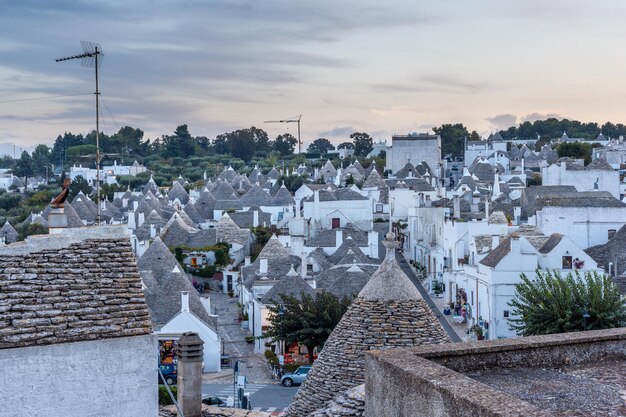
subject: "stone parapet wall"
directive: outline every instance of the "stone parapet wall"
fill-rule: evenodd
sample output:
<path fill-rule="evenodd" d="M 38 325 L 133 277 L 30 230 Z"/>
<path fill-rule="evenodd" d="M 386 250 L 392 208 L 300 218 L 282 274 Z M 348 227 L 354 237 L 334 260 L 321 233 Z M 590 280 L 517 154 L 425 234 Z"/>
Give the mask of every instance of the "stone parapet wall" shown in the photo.
<path fill-rule="evenodd" d="M 537 373 L 532 369 L 558 369 L 580 367 L 579 373 L 584 373 L 585 367 L 593 368 L 606 361 L 614 361 L 616 368 L 623 367 L 626 362 L 626 328 L 583 332 L 440 346 L 428 346 L 372 352 L 366 355 L 365 375 L 366 417 L 383 415 L 390 410 L 394 410 L 394 416 L 437 416 L 441 417 L 474 416 L 541 416 L 586 415 L 571 413 L 579 411 L 565 402 L 561 410 L 547 410 L 523 399 L 523 393 L 507 390 L 505 386 L 498 384 L 498 377 L 504 383 L 506 379 L 498 376 L 514 370 L 532 378 Z M 577 396 L 586 396 L 585 392 L 565 384 L 561 387 L 563 394 L 555 394 L 559 398 L 565 395 L 574 395 L 569 391 L 574 390 Z M 497 381 L 489 385 L 478 382 L 481 374 L 494 374 Z M 581 402 L 589 404 L 597 402 L 599 410 L 603 398 L 588 398 Z M 553 389 L 558 385 L 555 381 L 548 385 Z"/>
<path fill-rule="evenodd" d="M 239 409 L 231 408 L 226 408 L 203 405 L 202 408 L 202 416 L 205 417 L 271 417 L 270 413 Z M 164 406 L 160 408 L 158 417 L 177 417 L 178 415 L 175 406 L 171 405 L 172 406 Z"/>

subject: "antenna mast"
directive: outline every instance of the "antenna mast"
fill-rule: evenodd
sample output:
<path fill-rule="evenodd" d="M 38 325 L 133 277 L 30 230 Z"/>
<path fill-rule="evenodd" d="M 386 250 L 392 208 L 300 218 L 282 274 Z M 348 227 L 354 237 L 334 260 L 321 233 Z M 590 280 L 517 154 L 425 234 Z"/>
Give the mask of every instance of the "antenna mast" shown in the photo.
<path fill-rule="evenodd" d="M 302 144 L 300 135 L 301 133 L 300 128 L 300 124 L 302 115 L 297 115 L 299 116 L 296 116 L 285 119 L 273 121 L 264 121 L 264 123 L 297 123 L 298 131 L 298 153 L 301 153 L 301 144 Z"/>
<path fill-rule="evenodd" d="M 97 220 L 97 224 L 101 225 L 101 212 L 100 189 L 100 165 L 101 159 L 99 143 L 99 76 L 98 71 L 103 55 L 102 50 L 99 44 L 85 41 L 79 41 L 83 50 L 82 54 L 56 59 L 56 62 L 68 61 L 70 60 L 81 59 L 81 65 L 87 67 L 91 67 L 95 68 L 95 79 L 96 117 L 96 168 L 97 172 L 96 179 Z"/>

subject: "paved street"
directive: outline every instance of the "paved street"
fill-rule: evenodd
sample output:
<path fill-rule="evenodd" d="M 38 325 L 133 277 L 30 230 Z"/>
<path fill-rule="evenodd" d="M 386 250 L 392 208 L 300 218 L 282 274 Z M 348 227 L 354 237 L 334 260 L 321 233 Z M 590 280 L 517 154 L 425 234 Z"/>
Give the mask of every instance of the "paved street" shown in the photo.
<path fill-rule="evenodd" d="M 288 406 L 299 387 L 284 387 L 276 382 L 268 384 L 247 384 L 245 392 L 250 394 L 250 399 L 252 408 L 258 411 L 277 412 L 284 411 Z M 202 388 L 203 395 L 216 395 L 225 401 L 229 396 L 233 397 L 233 384 L 216 384 L 204 383 Z"/>
<path fill-rule="evenodd" d="M 213 313 L 218 315 L 218 330 L 223 342 L 223 346 L 224 353 L 231 355 L 233 365 L 236 360 L 240 360 L 240 375 L 246 376 L 249 383 L 264 384 L 276 382 L 271 376 L 265 360 L 262 354 L 255 354 L 253 344 L 245 342 L 245 337 L 252 334 L 247 330 L 242 329 L 240 323 L 236 320 L 238 316 L 237 309 L 237 299 L 221 293 L 215 293 L 210 295 Z M 215 373 L 203 374 L 203 381 L 207 383 L 231 383 L 233 376 L 233 372 L 232 368 L 224 368 L 221 372 Z"/>

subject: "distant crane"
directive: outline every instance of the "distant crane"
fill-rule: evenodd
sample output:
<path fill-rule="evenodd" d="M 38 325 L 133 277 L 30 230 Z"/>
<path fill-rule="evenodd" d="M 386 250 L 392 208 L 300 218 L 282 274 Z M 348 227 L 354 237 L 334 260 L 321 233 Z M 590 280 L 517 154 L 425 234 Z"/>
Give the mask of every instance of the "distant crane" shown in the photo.
<path fill-rule="evenodd" d="M 97 210 L 97 222 L 100 226 L 101 218 L 100 191 L 100 165 L 101 159 L 99 143 L 99 84 L 98 71 L 103 55 L 100 45 L 92 42 L 80 41 L 81 46 L 83 50 L 82 54 L 56 59 L 56 62 L 59 62 L 78 59 L 82 60 L 81 65 L 83 66 L 95 68 L 95 79 L 96 115 L 96 152 L 95 156 L 97 173 L 96 178 L 96 195 L 98 212 Z"/>
<path fill-rule="evenodd" d="M 302 144 L 300 135 L 301 133 L 300 124 L 302 115 L 297 115 L 299 116 L 296 116 L 280 120 L 272 121 L 264 121 L 264 123 L 297 123 L 298 129 L 298 153 L 301 153 L 301 144 Z"/>

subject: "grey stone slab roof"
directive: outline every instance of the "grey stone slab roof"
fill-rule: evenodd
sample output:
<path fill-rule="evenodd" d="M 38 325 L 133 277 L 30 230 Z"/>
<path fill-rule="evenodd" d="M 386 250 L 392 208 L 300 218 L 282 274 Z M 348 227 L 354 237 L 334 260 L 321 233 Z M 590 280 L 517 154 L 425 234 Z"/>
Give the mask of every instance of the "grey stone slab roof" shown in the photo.
<path fill-rule="evenodd" d="M 183 210 L 192 221 L 197 224 L 202 223 L 205 221 L 204 217 L 198 212 L 194 204 L 190 203 L 187 203 L 183 209 Z"/>
<path fill-rule="evenodd" d="M 508 224 L 508 222 L 506 218 L 504 213 L 501 211 L 493 211 L 491 215 L 489 216 L 488 223 L 493 224 Z"/>
<path fill-rule="evenodd" d="M 4 238 L 5 243 L 7 244 L 14 243 L 17 239 L 18 235 L 19 235 L 16 229 L 15 229 L 7 220 L 0 230 L 0 237 Z"/>
<path fill-rule="evenodd" d="M 148 270 L 152 272 L 159 282 L 174 269 L 173 268 L 179 264 L 175 257 L 172 253 L 159 237 L 156 237 L 145 252 L 137 261 L 139 271 Z"/>
<path fill-rule="evenodd" d="M 357 296 L 367 283 L 378 268 L 378 264 L 359 264 L 355 263 L 333 266 L 324 270 L 317 275 L 315 277 L 317 287 L 331 293 L 340 298 L 346 297 L 353 298 Z"/>
<path fill-rule="evenodd" d="M 106 198 L 104 202 L 105 206 L 105 209 L 113 219 L 120 221 L 124 219 L 124 214 L 121 209 L 112 203 L 107 199 Z"/>
<path fill-rule="evenodd" d="M 312 259 L 319 265 L 322 270 L 324 270 L 333 266 L 333 263 L 330 261 L 325 253 L 322 249 L 318 247 L 314 250 L 308 255 L 307 259 Z"/>
<path fill-rule="evenodd" d="M 367 246 L 368 243 L 366 234 L 355 228 L 352 224 L 348 223 L 345 227 L 336 229 L 326 230 L 319 230 L 316 235 L 305 242 L 305 246 L 310 247 L 336 247 L 337 232 L 339 229 L 342 233 L 342 242 L 345 242 L 348 237 L 349 237 L 355 242 L 357 246 Z"/>
<path fill-rule="evenodd" d="M 73 208 L 76 212 L 80 218 L 80 219 L 84 221 L 88 224 L 93 224 L 96 220 L 97 215 L 92 212 L 83 202 L 81 199 L 75 199 L 71 204 Z M 66 203 L 66 207 L 70 204 Z"/>
<path fill-rule="evenodd" d="M 603 267 L 608 271 L 609 263 L 613 263 L 614 267 L 617 268 L 617 275 L 623 274 L 626 270 L 626 225 L 621 227 L 607 243 L 591 247 L 585 250 L 586 253 L 595 261 L 596 261 L 599 267 Z"/>
<path fill-rule="evenodd" d="M 81 191 L 74 197 L 73 201 L 72 199 L 72 204 L 77 201 L 81 200 L 92 213 L 97 214 L 98 209 L 96 203 L 95 203 L 87 196 Z"/>
<path fill-rule="evenodd" d="M 214 209 L 217 210 L 242 210 L 243 206 L 242 202 L 238 199 L 231 199 L 229 200 L 218 200 L 216 201 Z"/>
<path fill-rule="evenodd" d="M 535 203 L 536 210 L 541 210 L 541 208 L 549 206 L 558 207 L 626 207 L 626 204 L 615 198 L 611 193 L 603 191 L 592 191 L 588 192 L 579 192 L 557 195 L 547 195 L 538 197 Z"/>
<path fill-rule="evenodd" d="M 510 252 L 511 238 L 510 236 L 505 239 L 501 241 L 499 245 L 494 249 L 490 251 L 488 255 L 479 262 L 484 265 L 492 268 L 498 265 L 503 258 Z"/>
<path fill-rule="evenodd" d="M 167 196 L 170 201 L 177 199 L 183 204 L 187 204 L 189 200 L 189 196 L 187 192 L 184 188 L 179 181 L 175 181 L 169 191 Z"/>
<path fill-rule="evenodd" d="M 314 295 L 315 291 L 304 279 L 297 275 L 286 275 L 265 294 L 261 300 L 262 303 L 267 305 L 272 304 L 280 303 L 284 301 L 281 295 L 293 296 L 297 298 L 301 297 L 302 293 L 309 295 Z"/>
<path fill-rule="evenodd" d="M 215 245 L 217 242 L 217 231 L 214 227 L 210 229 L 201 229 L 196 232 L 189 235 L 186 244 L 187 247 L 192 248 L 202 248 Z"/>
<path fill-rule="evenodd" d="M 341 180 L 345 182 L 351 175 L 353 179 L 356 183 L 359 183 L 364 180 L 363 173 L 357 169 L 354 165 L 351 165 L 342 170 Z"/>
<path fill-rule="evenodd" d="M 325 179 L 329 179 L 330 177 L 334 177 L 338 174 L 336 169 L 330 161 L 328 159 L 324 166 L 320 169 L 319 174 L 320 176 L 324 176 Z"/>
<path fill-rule="evenodd" d="M 395 255 L 391 252 L 351 305 L 331 334 L 303 384 L 295 396 L 287 411 L 287 416 L 306 416 L 324 406 L 328 401 L 354 387 L 364 383 L 364 356 L 367 351 L 450 342 L 449 338 L 432 312 L 415 287 L 404 274 L 395 260 Z"/>
<path fill-rule="evenodd" d="M 211 191 L 211 193 L 216 200 L 220 200 L 239 199 L 235 191 L 232 186 L 228 183 L 224 181 L 218 181 L 215 186 Z"/>
<path fill-rule="evenodd" d="M 274 167 L 264 176 L 268 179 L 278 179 L 280 175 L 278 171 L 277 171 L 275 167 Z"/>
<path fill-rule="evenodd" d="M 215 203 L 216 201 L 212 194 L 208 191 L 201 191 L 199 197 L 194 204 L 196 209 L 201 216 L 206 220 L 213 219 L 214 213 Z"/>
<path fill-rule="evenodd" d="M 378 172 L 378 171 L 374 169 L 371 172 L 367 177 L 364 183 L 363 184 L 363 188 L 376 188 L 381 189 L 386 187 L 386 183 Z"/>
<path fill-rule="evenodd" d="M 152 329 L 137 267 L 127 230 L 123 227 L 104 227 L 86 228 L 61 234 L 30 236 L 27 241 L 13 244 L 0 249 L 0 285 L 3 302 L 1 307 L 3 317 L 0 321 L 0 349 L 14 348 L 145 335 L 150 334 Z"/>
<path fill-rule="evenodd" d="M 233 213 L 229 213 L 228 216 L 241 228 L 248 229 L 254 227 L 254 210 L 252 207 L 247 211 L 238 211 Z M 262 226 L 265 225 L 267 228 L 271 223 L 271 213 L 266 213 L 257 208 L 258 214 L 258 224 Z"/>
<path fill-rule="evenodd" d="M 181 309 L 181 292 L 185 291 L 189 293 L 189 305 L 190 311 L 210 328 L 215 329 L 215 324 L 203 305 L 201 301 L 198 293 L 193 286 L 188 276 L 182 272 L 181 266 L 177 266 L 164 277 L 160 280 L 151 280 L 146 276 L 145 271 L 142 271 L 142 278 L 148 278 L 143 281 L 146 288 L 146 300 L 150 309 L 150 317 L 156 328 L 161 328 L 177 315 L 178 315 Z"/>
<path fill-rule="evenodd" d="M 244 284 L 249 287 L 257 280 L 263 277 L 280 280 L 289 273 L 292 266 L 297 267 L 301 261 L 299 257 L 290 255 L 289 251 L 282 245 L 276 236 L 273 236 L 266 244 L 259 254 L 257 258 L 251 265 L 242 267 L 241 270 Z M 268 261 L 268 273 L 260 273 L 260 260 L 265 257 Z"/>
<path fill-rule="evenodd" d="M 404 179 L 388 179 L 384 180 L 390 189 L 401 188 L 407 188 L 416 191 L 434 191 L 434 189 L 429 182 L 421 178 L 406 178 Z"/>
<path fill-rule="evenodd" d="M 545 254 L 547 254 L 551 252 L 561 241 L 563 237 L 562 235 L 557 233 L 553 233 L 550 237 L 548 237 L 542 246 L 538 249 L 540 253 Z"/>
<path fill-rule="evenodd" d="M 161 239 L 167 246 L 171 248 L 179 246 L 186 246 L 191 235 L 196 233 L 200 230 L 187 225 L 179 216 L 175 215 L 172 220 L 165 226 L 161 232 Z"/>
<path fill-rule="evenodd" d="M 230 182 L 235 178 L 237 174 L 231 166 L 227 166 L 229 167 L 225 167 L 223 171 L 219 174 L 218 179 Z"/>
<path fill-rule="evenodd" d="M 333 191 L 339 189 L 332 183 L 328 184 L 307 183 L 303 185 L 308 188 L 312 191 L 323 190 L 328 190 L 330 187 L 331 191 Z"/>
<path fill-rule="evenodd" d="M 328 257 L 329 261 L 336 265 L 351 264 L 355 261 L 361 264 L 379 264 L 380 260 L 376 258 L 371 258 L 364 254 L 357 244 L 351 238 L 347 238 L 337 250 L 333 254 Z"/>
<path fill-rule="evenodd" d="M 608 171 L 615 171 L 613 168 L 606 160 L 602 159 L 595 159 L 586 166 L 585 169 L 587 171 L 599 170 Z"/>
<path fill-rule="evenodd" d="M 485 254 L 492 250 L 493 236 L 489 234 L 483 235 L 474 235 L 474 240 L 477 254 Z M 503 240 L 508 236 L 504 235 L 504 236 L 500 235 L 499 238 L 501 242 Z"/>
<path fill-rule="evenodd" d="M 407 162 L 404 167 L 399 170 L 399 171 L 395 173 L 395 177 L 403 179 L 408 177 L 410 172 L 413 177 L 419 178 L 422 176 L 416 170 L 414 165 L 409 162 Z"/>
<path fill-rule="evenodd" d="M 252 238 L 249 230 L 240 228 L 231 218 L 229 214 L 224 214 L 217 225 L 217 237 L 218 241 L 222 241 L 230 243 L 236 243 L 245 247 L 250 243 Z"/>
<path fill-rule="evenodd" d="M 251 206 L 269 206 L 273 205 L 273 200 L 272 196 L 262 189 L 257 185 L 253 185 L 248 192 L 241 197 L 242 206 L 250 207 Z"/>
<path fill-rule="evenodd" d="M 287 206 L 294 205 L 295 201 L 292 195 L 287 188 L 282 184 L 277 192 L 274 196 L 272 204 L 274 206 Z"/>

